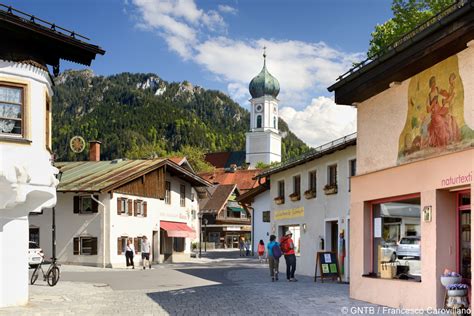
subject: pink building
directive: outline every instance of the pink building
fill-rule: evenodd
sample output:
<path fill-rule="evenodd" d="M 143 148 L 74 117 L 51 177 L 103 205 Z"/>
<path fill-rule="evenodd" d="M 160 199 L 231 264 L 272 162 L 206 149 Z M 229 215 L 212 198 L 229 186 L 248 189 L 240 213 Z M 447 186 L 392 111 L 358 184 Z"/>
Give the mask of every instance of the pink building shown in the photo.
<path fill-rule="evenodd" d="M 440 282 L 440 276 L 446 268 L 461 273 L 465 283 L 470 284 L 472 259 L 471 220 L 474 153 L 474 1 L 464 0 L 449 8 L 434 20 L 414 30 L 383 54 L 342 76 L 329 90 L 334 91 L 337 103 L 355 106 L 358 110 L 357 175 L 352 178 L 351 207 L 350 274 L 350 297 L 357 299 L 398 308 L 444 307 L 445 289 Z"/>

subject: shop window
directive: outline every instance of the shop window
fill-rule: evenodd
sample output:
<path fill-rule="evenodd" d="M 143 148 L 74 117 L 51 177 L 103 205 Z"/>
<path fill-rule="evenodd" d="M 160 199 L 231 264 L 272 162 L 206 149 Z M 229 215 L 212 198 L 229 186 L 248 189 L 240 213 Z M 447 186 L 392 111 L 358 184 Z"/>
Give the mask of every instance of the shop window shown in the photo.
<path fill-rule="evenodd" d="M 180 205 L 181 207 L 185 207 L 186 205 L 185 201 L 186 193 L 186 186 L 184 185 L 180 185 Z"/>
<path fill-rule="evenodd" d="M 411 198 L 397 199 L 381 203 L 372 203 L 372 225 L 373 229 L 372 233 L 373 275 L 378 277 L 389 278 L 395 278 L 405 280 L 421 280 L 421 222 L 420 201 L 420 197 L 409 197 Z"/>
<path fill-rule="evenodd" d="M 167 204 L 171 204 L 171 183 L 168 181 L 166 181 L 165 184 L 165 203 Z"/>
<path fill-rule="evenodd" d="M 29 230 L 29 240 L 30 244 L 32 242 L 36 244 L 36 245 L 40 245 L 40 229 L 37 227 L 30 227 Z"/>
<path fill-rule="evenodd" d="M 209 242 L 214 243 L 219 243 L 220 241 L 220 232 L 209 232 L 208 239 Z"/>
<path fill-rule="evenodd" d="M 173 239 L 173 251 L 178 252 L 184 252 L 185 248 L 185 238 L 176 237 L 174 238 Z"/>
<path fill-rule="evenodd" d="M 5 136 L 15 136 L 24 137 L 25 135 L 24 117 L 25 101 L 25 86 L 20 85 L 0 83 L 0 135 Z"/>
<path fill-rule="evenodd" d="M 351 177 L 355 176 L 356 174 L 356 159 L 351 159 L 353 160 L 349 160 L 349 182 L 348 180 L 349 193 L 351 190 Z"/>
<path fill-rule="evenodd" d="M 73 213 L 80 214 L 86 214 L 97 213 L 98 211 L 98 203 L 91 198 L 91 196 L 87 195 L 89 196 L 74 196 L 74 204 Z M 94 199 L 98 199 L 98 195 L 94 195 Z"/>
<path fill-rule="evenodd" d="M 265 222 L 270 222 L 270 211 L 263 211 L 262 214 L 262 218 L 263 216 L 262 221 Z"/>
<path fill-rule="evenodd" d="M 97 255 L 97 244 L 98 238 L 96 237 L 75 237 L 73 241 L 74 247 L 73 245 L 74 250 L 73 248 L 74 255 Z"/>

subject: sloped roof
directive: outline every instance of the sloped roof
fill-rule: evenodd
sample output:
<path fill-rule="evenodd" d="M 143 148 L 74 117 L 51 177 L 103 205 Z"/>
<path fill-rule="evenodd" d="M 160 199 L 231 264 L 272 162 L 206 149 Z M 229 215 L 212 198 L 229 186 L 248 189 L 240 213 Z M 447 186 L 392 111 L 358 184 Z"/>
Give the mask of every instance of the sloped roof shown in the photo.
<path fill-rule="evenodd" d="M 233 171 L 227 171 L 223 169 L 218 169 L 212 172 L 200 173 L 199 175 L 203 178 L 211 183 L 216 184 L 236 184 L 240 192 L 244 192 L 253 188 L 257 186 L 258 184 L 257 180 L 253 179 L 260 173 L 260 169 L 237 170 Z"/>
<path fill-rule="evenodd" d="M 205 155 L 205 160 L 210 164 L 216 168 L 230 168 L 231 165 L 234 164 L 238 167 L 241 167 L 247 164 L 245 162 L 246 155 L 245 151 L 233 151 L 231 152 L 222 152 L 210 153 Z"/>
<path fill-rule="evenodd" d="M 236 201 L 240 203 L 249 203 L 253 202 L 253 199 L 260 194 L 270 189 L 269 184 L 269 182 L 266 182 L 250 190 L 249 190 L 236 198 Z"/>
<path fill-rule="evenodd" d="M 54 164 L 62 173 L 61 180 L 57 188 L 57 192 L 107 192 L 118 186 L 126 183 L 160 167 L 166 165 L 169 172 L 181 174 L 185 180 L 196 186 L 209 186 L 209 183 L 195 174 L 181 167 L 170 160 L 163 158 L 158 159 L 138 160 L 127 160 L 119 159 L 111 161 L 91 161 L 69 162 L 59 162 Z"/>
<path fill-rule="evenodd" d="M 209 212 L 215 213 L 219 212 L 225 205 L 229 199 L 231 195 L 237 188 L 235 184 L 231 184 L 227 185 L 220 185 L 216 186 L 207 202 L 203 208 L 200 210 L 205 213 L 211 213 Z"/>
<path fill-rule="evenodd" d="M 344 149 L 351 146 L 355 146 L 357 142 L 357 133 L 353 133 L 332 141 L 315 148 L 299 156 L 281 163 L 274 167 L 263 171 L 256 177 L 261 178 L 266 177 L 271 175 L 294 167 L 322 157 Z"/>

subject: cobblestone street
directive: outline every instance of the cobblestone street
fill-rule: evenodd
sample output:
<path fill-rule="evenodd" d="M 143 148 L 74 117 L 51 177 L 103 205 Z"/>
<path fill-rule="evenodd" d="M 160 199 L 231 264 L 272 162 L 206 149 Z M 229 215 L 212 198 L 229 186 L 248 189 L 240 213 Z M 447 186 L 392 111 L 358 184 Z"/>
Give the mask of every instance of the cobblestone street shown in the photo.
<path fill-rule="evenodd" d="M 43 281 L 30 287 L 30 301 L 29 306 L 0 309 L 0 315 L 169 315 L 328 315 L 342 315 L 342 308 L 372 306 L 369 304 L 348 299 L 348 284 L 315 283 L 311 277 L 298 276 L 299 282 L 288 282 L 284 280 L 271 282 L 266 264 L 259 264 L 256 259 L 225 258 L 215 258 L 193 263 L 158 265 L 151 270 L 116 270 L 84 267 L 62 266 L 61 279 L 56 287 L 49 287 Z"/>

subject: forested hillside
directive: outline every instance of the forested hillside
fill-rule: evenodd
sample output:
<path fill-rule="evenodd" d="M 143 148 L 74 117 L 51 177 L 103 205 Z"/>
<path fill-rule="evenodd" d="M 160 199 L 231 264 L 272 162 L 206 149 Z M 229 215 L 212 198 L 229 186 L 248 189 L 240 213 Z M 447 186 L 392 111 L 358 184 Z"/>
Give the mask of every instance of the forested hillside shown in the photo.
<path fill-rule="evenodd" d="M 159 156 L 167 155 L 180 151 L 189 151 L 195 149 L 200 152 L 206 152 L 245 150 L 245 133 L 249 128 L 249 112 L 221 92 L 195 87 L 186 81 L 181 83 L 168 83 L 154 74 L 139 74 L 123 73 L 107 77 L 94 75 L 90 70 L 83 71 L 66 71 L 55 80 L 53 107 L 53 149 L 57 156 L 57 160 L 67 161 L 87 159 L 87 150 L 80 154 L 74 154 L 69 148 L 69 140 L 76 135 L 82 136 L 86 141 L 99 139 L 102 143 L 101 159 L 112 159 L 124 157 L 133 158 L 147 157 L 153 154 Z M 308 149 L 306 145 L 288 130 L 287 124 L 280 119 L 279 125 L 284 137 L 282 150 L 284 157 L 291 157 L 300 154 Z"/>

